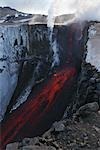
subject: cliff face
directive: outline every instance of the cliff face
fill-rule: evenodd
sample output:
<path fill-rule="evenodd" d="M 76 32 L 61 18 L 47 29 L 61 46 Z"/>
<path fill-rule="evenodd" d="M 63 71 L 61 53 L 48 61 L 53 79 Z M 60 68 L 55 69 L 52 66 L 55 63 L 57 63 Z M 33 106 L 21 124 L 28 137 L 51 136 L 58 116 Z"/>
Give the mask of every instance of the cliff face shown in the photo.
<path fill-rule="evenodd" d="M 21 66 L 22 65 L 18 63 L 17 59 L 21 58 L 24 55 L 25 51 L 25 47 L 27 47 L 28 43 L 27 45 L 28 37 L 28 33 L 26 27 L 20 26 L 14 26 L 16 27 L 10 26 L 0 26 L 0 106 L 1 104 L 0 111 L 0 120 L 1 120 L 11 99 L 12 95 L 13 94 L 17 84 L 18 78 L 19 70 Z"/>

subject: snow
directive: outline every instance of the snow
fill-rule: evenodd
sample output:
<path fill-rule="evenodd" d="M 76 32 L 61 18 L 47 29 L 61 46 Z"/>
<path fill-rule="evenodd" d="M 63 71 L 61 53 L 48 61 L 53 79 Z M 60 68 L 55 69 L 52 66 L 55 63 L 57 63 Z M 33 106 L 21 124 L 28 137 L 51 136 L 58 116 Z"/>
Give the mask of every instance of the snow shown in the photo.
<path fill-rule="evenodd" d="M 15 15 L 16 18 L 20 16 L 19 15 L 17 12 Z"/>
<path fill-rule="evenodd" d="M 2 23 L 6 20 L 3 19 L 1 21 L 0 19 L 0 23 Z"/>
<path fill-rule="evenodd" d="M 13 21 L 13 23 L 23 23 L 27 22 L 31 20 L 31 18 L 26 18 L 28 19 L 24 19 Z"/>
<path fill-rule="evenodd" d="M 91 63 L 91 65 L 95 66 L 98 71 L 100 71 L 100 24 L 99 23 L 91 26 L 90 25 L 89 31 L 88 29 L 89 35 L 89 39 L 87 43 L 87 54 L 86 61 L 89 63 Z"/>
<path fill-rule="evenodd" d="M 59 51 L 58 44 L 56 40 L 53 40 L 55 41 L 51 43 L 52 48 L 54 55 L 53 53 L 53 58 L 52 67 L 56 66 L 57 65 L 58 66 L 60 62 L 59 55 Z"/>
<path fill-rule="evenodd" d="M 95 36 L 97 31 L 96 32 L 96 27 L 95 29 L 94 25 L 91 25 L 88 31 L 89 33 L 89 38 L 91 38 Z"/>

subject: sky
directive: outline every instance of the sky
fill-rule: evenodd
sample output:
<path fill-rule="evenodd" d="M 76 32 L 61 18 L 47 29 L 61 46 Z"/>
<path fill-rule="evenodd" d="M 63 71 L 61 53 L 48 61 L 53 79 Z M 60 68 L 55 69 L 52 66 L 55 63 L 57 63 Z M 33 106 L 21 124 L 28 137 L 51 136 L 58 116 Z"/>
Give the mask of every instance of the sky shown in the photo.
<path fill-rule="evenodd" d="M 47 14 L 50 4 L 52 1 L 53 0 L 0 0 L 0 6 L 9 6 L 18 10 L 28 13 L 40 13 Z"/>

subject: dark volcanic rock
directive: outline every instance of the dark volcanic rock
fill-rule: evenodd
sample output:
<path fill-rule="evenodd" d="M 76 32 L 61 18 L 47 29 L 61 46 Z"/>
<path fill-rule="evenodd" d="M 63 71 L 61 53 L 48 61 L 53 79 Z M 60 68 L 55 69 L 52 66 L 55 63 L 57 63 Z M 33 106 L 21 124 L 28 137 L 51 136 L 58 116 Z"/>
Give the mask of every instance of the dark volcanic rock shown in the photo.
<path fill-rule="evenodd" d="M 79 106 L 78 107 L 83 105 L 87 103 L 96 102 L 100 104 L 99 101 L 100 97 L 99 92 L 100 91 L 98 86 L 99 84 L 100 73 L 98 73 L 98 71 L 90 64 L 83 63 L 81 72 L 78 83 L 77 94 L 77 102 Z"/>
<path fill-rule="evenodd" d="M 78 109 L 78 110 L 75 115 L 76 115 L 76 117 L 80 116 L 78 117 L 84 117 L 84 118 L 88 116 L 88 115 L 92 115 L 93 112 L 97 112 L 99 110 L 99 106 L 97 102 L 92 102 L 94 103 L 90 103 L 86 104 Z"/>
<path fill-rule="evenodd" d="M 91 116 L 88 116 L 87 119 L 83 119 L 83 122 L 75 122 L 71 120 L 65 119 L 67 120 L 63 120 L 65 125 L 65 128 L 63 132 L 62 131 L 58 133 L 55 131 L 51 129 L 51 132 L 49 129 L 49 136 L 45 135 L 45 136 L 43 135 L 42 137 L 30 138 L 23 139 L 21 142 L 8 145 L 7 147 L 11 147 L 12 148 L 15 146 L 17 146 L 19 150 L 23 150 L 25 148 L 29 148 L 33 150 L 36 149 L 43 150 L 47 149 L 62 150 L 90 150 L 88 149 L 95 150 L 93 149 L 98 150 L 100 147 L 100 115 L 97 111 L 97 113 L 91 114 Z M 12 149 L 6 149 L 9 150 L 14 150 Z M 16 148 L 15 150 L 17 150 Z"/>
<path fill-rule="evenodd" d="M 20 13 L 18 11 L 9 7 L 0 7 L 0 18 L 2 18 L 8 15 L 10 15 L 11 16 L 17 14 L 15 13 Z"/>

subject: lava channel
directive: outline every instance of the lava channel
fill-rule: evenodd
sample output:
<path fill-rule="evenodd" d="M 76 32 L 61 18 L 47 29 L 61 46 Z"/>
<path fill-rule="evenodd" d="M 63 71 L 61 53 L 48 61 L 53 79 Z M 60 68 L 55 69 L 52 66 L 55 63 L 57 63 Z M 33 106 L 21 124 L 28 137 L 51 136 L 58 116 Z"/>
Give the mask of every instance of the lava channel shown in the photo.
<path fill-rule="evenodd" d="M 7 120 L 1 123 L 1 132 L 2 130 L 0 137 L 1 144 L 3 149 L 9 143 L 13 142 L 15 140 L 16 142 L 16 138 L 19 137 L 23 138 L 29 136 L 32 132 L 32 135 L 34 130 L 35 132 L 35 127 L 39 125 L 40 124 L 41 126 L 41 119 L 45 117 L 47 114 L 51 113 L 52 107 L 56 102 L 57 104 L 57 100 L 60 94 L 60 93 L 67 82 L 69 82 L 76 74 L 76 69 L 73 67 L 69 68 L 65 68 L 52 76 L 46 84 L 45 82 L 45 86 L 42 87 L 37 94 L 33 98 L 29 99 L 22 105 L 16 110 L 11 113 L 7 119 Z M 63 102 L 63 99 L 62 100 Z"/>

